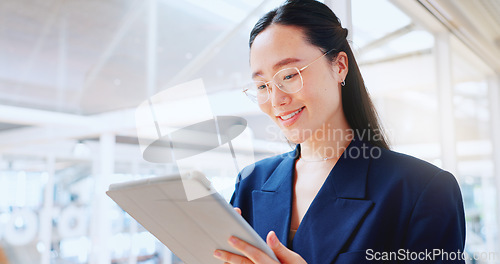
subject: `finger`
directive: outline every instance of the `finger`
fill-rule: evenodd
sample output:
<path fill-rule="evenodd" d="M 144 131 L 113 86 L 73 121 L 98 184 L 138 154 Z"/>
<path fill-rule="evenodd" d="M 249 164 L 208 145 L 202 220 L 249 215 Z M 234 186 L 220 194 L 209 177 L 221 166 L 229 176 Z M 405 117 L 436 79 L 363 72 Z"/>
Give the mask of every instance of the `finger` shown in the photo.
<path fill-rule="evenodd" d="M 277 263 L 273 260 L 269 256 L 259 249 L 248 243 L 236 237 L 232 236 L 229 239 L 229 244 L 241 252 L 254 263 Z"/>
<path fill-rule="evenodd" d="M 281 261 L 279 262 L 284 262 L 288 263 L 290 262 L 294 263 L 295 258 L 299 255 L 298 254 L 292 251 L 283 245 L 279 240 L 274 231 L 270 231 L 267 236 L 266 241 L 267 239 L 267 243 L 273 251 L 278 259 Z"/>
<path fill-rule="evenodd" d="M 234 209 L 240 216 L 241 214 L 241 209 L 237 207 L 235 207 Z"/>
<path fill-rule="evenodd" d="M 215 250 L 213 256 L 225 262 L 224 263 L 224 264 L 228 263 L 247 264 L 254 264 L 249 259 L 243 256 L 226 251 L 222 250 Z"/>
<path fill-rule="evenodd" d="M 279 248 L 280 245 L 282 245 L 278 238 L 277 237 L 274 231 L 270 231 L 267 236 L 266 241 L 267 239 L 267 244 L 272 248 Z"/>

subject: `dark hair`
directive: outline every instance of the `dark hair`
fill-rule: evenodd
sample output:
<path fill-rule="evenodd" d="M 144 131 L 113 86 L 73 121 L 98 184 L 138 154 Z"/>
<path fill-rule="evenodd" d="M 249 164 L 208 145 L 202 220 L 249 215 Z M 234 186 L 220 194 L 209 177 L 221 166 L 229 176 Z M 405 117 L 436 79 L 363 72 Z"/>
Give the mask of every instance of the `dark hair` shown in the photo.
<path fill-rule="evenodd" d="M 318 47 L 324 52 L 335 49 L 335 52 L 330 52 L 327 56 L 332 62 L 340 51 L 346 52 L 348 59 L 348 73 L 345 80 L 345 85 L 342 89 L 342 100 L 343 110 L 348 123 L 354 131 L 356 136 L 363 140 L 367 141 L 374 145 L 382 148 L 389 149 L 388 143 L 386 138 L 379 123 L 377 114 L 372 102 L 366 89 L 364 82 L 350 46 L 346 38 L 348 33 L 347 29 L 342 27 L 340 21 L 334 13 L 327 6 L 320 2 L 313 0 L 288 0 L 279 7 L 265 14 L 255 25 L 250 34 L 249 45 L 251 47 L 256 36 L 266 29 L 269 25 L 276 24 L 300 27 L 306 36 L 308 42 Z"/>

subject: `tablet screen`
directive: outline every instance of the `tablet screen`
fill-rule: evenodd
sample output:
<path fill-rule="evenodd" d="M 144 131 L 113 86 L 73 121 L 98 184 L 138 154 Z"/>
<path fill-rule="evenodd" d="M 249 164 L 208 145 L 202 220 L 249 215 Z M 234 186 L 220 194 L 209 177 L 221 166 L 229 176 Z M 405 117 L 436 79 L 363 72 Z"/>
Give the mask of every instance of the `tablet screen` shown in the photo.
<path fill-rule="evenodd" d="M 276 260 L 274 253 L 253 229 L 211 186 L 209 181 L 200 172 L 191 172 L 188 176 L 172 175 L 116 184 L 111 185 L 107 194 L 121 207 L 164 244 L 178 257 L 185 263 L 190 264 L 223 263 L 212 256 L 215 249 L 221 249 L 239 254 L 227 243 L 227 239 L 232 235 L 236 236 L 259 248 Z M 196 192 L 198 199 L 187 199 L 186 192 Z"/>

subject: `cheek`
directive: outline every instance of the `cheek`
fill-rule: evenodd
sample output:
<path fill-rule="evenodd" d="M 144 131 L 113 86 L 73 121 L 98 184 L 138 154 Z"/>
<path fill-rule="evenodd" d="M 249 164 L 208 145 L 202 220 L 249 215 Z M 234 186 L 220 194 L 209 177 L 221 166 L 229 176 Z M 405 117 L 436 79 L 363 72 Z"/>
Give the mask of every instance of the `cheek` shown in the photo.
<path fill-rule="evenodd" d="M 269 101 L 263 104 L 259 104 L 259 108 L 262 109 L 260 110 L 269 116 L 273 117 L 272 112 L 271 105 Z"/>
<path fill-rule="evenodd" d="M 324 97 L 329 97 L 331 93 L 328 86 L 323 82 L 316 80 L 314 81 L 304 82 L 304 87 L 300 92 L 300 97 L 311 106 L 317 105 L 317 103 L 321 102 L 326 99 L 328 99 Z"/>
<path fill-rule="evenodd" d="M 318 82 L 312 82 L 308 83 L 309 87 L 305 87 L 306 83 L 304 83 L 304 88 L 312 87 L 309 89 L 304 89 L 302 95 L 305 101 L 309 102 L 309 106 L 317 110 L 326 111 L 333 108 L 338 108 L 339 104 L 341 100 L 341 91 L 339 87 L 332 81 L 329 79 L 324 81 Z"/>

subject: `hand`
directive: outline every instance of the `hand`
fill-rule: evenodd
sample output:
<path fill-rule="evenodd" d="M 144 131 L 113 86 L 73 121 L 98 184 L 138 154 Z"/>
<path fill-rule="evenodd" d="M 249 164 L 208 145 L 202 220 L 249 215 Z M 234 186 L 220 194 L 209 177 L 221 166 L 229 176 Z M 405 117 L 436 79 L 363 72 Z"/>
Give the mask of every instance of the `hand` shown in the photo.
<path fill-rule="evenodd" d="M 214 251 L 214 257 L 215 257 L 227 263 L 249 264 L 280 263 L 306 264 L 305 260 L 301 256 L 285 247 L 279 240 L 274 232 L 275 231 L 270 231 L 267 236 L 267 243 L 273 251 L 280 262 L 277 262 L 261 250 L 238 238 L 233 236 L 230 237 L 228 241 L 230 245 L 242 253 L 243 255 L 236 254 L 219 249 Z M 238 207 L 234 209 L 241 215 L 241 211 Z"/>
<path fill-rule="evenodd" d="M 240 216 L 241 214 L 241 209 L 237 207 L 235 207 L 234 209 Z"/>

